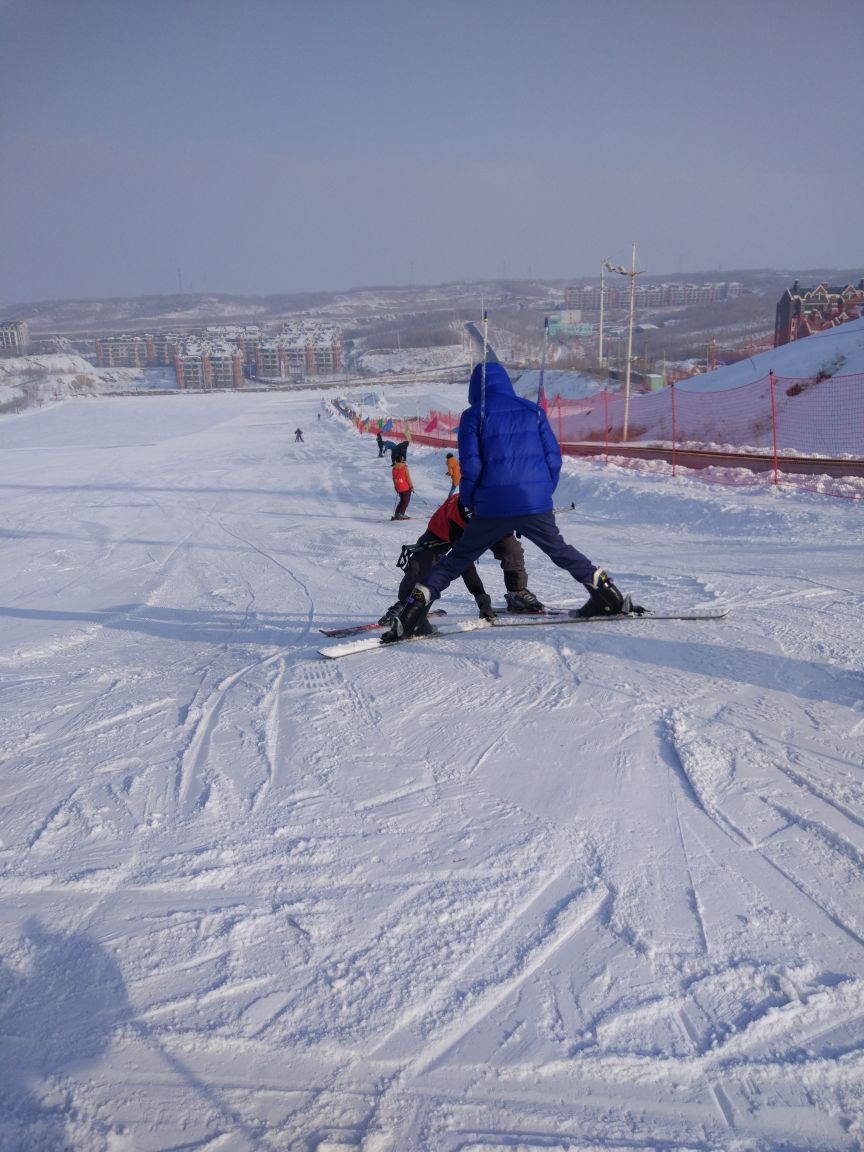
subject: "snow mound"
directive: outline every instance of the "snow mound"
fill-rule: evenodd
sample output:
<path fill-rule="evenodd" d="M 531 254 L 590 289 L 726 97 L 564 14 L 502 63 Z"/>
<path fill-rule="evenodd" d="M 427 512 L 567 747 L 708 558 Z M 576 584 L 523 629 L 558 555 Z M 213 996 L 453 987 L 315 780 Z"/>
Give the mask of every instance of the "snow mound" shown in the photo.
<path fill-rule="evenodd" d="M 358 360 L 362 371 L 379 374 L 388 373 L 398 374 L 408 372 L 442 369 L 467 366 L 467 359 L 465 351 L 460 344 L 425 348 L 409 348 L 397 350 L 372 350 L 362 353 Z"/>

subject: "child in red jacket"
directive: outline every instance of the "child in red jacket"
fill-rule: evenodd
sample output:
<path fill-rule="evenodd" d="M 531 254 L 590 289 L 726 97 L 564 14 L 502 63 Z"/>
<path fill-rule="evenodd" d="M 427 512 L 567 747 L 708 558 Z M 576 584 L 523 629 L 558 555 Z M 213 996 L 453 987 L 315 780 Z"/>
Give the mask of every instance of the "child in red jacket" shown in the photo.
<path fill-rule="evenodd" d="M 413 490 L 413 483 L 407 466 L 406 457 L 395 450 L 392 454 L 392 477 L 394 488 L 398 497 L 398 502 L 394 514 L 390 519 L 397 520 L 410 519 L 405 515 Z"/>
<path fill-rule="evenodd" d="M 458 494 L 453 494 L 432 514 L 426 530 L 413 545 L 404 545 L 398 563 L 405 573 L 399 586 L 398 599 L 378 621 L 382 625 L 392 622 L 393 616 L 416 583 L 421 582 L 432 567 L 449 552 L 455 542 L 462 536 L 469 515 L 460 502 Z M 528 590 L 523 549 L 515 535 L 510 533 L 489 548 L 502 567 L 507 592 L 508 610 L 512 612 L 541 611 L 544 605 Z M 460 575 L 470 594 L 474 597 L 481 617 L 493 620 L 496 614 L 475 565 L 471 563 Z"/>

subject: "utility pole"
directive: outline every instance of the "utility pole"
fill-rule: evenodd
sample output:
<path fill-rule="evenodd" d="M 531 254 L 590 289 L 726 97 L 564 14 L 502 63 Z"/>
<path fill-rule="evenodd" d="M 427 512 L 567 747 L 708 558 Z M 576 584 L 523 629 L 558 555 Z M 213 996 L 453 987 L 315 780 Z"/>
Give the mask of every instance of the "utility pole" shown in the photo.
<path fill-rule="evenodd" d="M 635 302 L 635 293 L 636 277 L 645 270 L 636 271 L 636 246 L 635 241 L 632 245 L 632 264 L 630 270 L 620 266 L 613 266 L 606 260 L 604 264 L 608 271 L 630 277 L 629 306 L 629 315 L 625 391 L 625 403 L 623 420 L 622 439 L 626 441 L 628 436 L 632 357 L 632 348 Z"/>
<path fill-rule="evenodd" d="M 604 323 L 605 272 L 608 261 L 605 260 L 601 262 L 600 280 L 600 307 L 599 330 L 598 361 L 598 368 L 602 371 L 604 366 L 603 347 Z"/>

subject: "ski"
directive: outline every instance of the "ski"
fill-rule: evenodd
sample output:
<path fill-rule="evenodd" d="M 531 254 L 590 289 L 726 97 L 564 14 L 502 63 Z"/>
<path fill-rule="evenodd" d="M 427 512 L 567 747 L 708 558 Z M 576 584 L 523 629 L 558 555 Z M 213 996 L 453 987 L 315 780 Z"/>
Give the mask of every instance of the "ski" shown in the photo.
<path fill-rule="evenodd" d="M 607 616 L 601 615 L 583 616 L 578 609 L 551 609 L 541 613 L 527 613 L 509 614 L 505 617 L 497 617 L 493 624 L 497 627 L 527 627 L 554 624 L 589 623 L 603 623 L 608 624 L 634 621 L 668 620 L 681 621 L 719 620 L 725 618 L 727 611 L 719 609 L 689 610 L 678 612 L 646 611 L 641 613 L 633 612 Z"/>
<path fill-rule="evenodd" d="M 621 625 L 632 621 L 677 620 L 690 621 L 721 620 L 728 614 L 725 610 L 698 609 L 684 612 L 652 612 L 586 617 L 578 615 L 578 610 L 569 610 L 566 615 L 538 614 L 533 615 L 521 614 L 496 617 L 495 621 L 487 621 L 482 619 L 454 621 L 436 626 L 431 633 L 421 636 L 415 636 L 390 644 L 384 644 L 379 637 L 362 638 L 340 644 L 319 648 L 319 654 L 332 659 L 372 650 L 397 647 L 403 644 L 435 639 L 478 630 L 508 628 L 527 628 L 539 626 L 581 624 Z"/>
<path fill-rule="evenodd" d="M 497 610 L 504 616 L 509 619 L 515 617 L 526 617 L 533 618 L 545 616 L 554 616 L 556 617 L 567 616 L 575 609 L 575 606 L 544 605 L 542 609 L 514 612 L 509 610 L 506 605 Z"/>
<path fill-rule="evenodd" d="M 377 622 L 371 622 L 352 626 L 348 626 L 332 629 L 318 629 L 322 634 L 330 638 L 336 638 L 345 637 L 366 632 L 386 629 L 388 625 L 382 625 Z M 446 611 L 442 609 L 430 610 L 427 617 L 438 617 L 446 615 Z"/>

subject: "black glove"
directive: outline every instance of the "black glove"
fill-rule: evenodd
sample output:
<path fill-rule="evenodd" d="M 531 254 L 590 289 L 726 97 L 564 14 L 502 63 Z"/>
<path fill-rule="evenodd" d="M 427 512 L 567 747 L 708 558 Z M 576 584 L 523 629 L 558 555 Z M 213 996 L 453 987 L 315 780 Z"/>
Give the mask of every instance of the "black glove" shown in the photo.
<path fill-rule="evenodd" d="M 492 604 L 491 598 L 487 593 L 476 595 L 475 599 L 478 609 L 480 617 L 488 621 L 493 621 L 497 617 Z"/>

